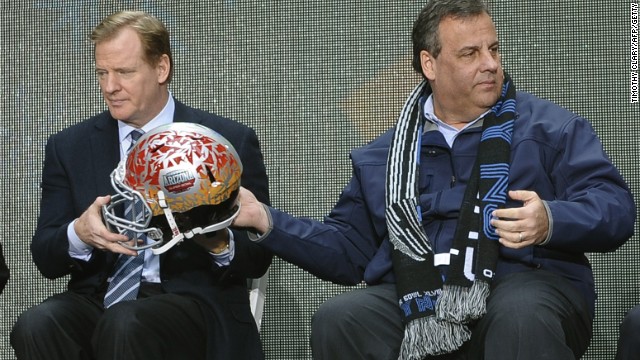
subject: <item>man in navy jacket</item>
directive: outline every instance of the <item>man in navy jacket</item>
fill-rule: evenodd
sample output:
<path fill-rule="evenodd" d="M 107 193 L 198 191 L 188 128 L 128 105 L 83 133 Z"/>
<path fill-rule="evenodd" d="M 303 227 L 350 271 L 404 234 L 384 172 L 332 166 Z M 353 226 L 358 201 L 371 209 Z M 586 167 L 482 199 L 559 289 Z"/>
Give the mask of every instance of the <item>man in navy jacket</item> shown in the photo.
<path fill-rule="evenodd" d="M 272 255 L 269 251 L 251 242 L 243 232 L 220 230 L 213 237 L 188 239 L 158 257 L 146 249 L 142 283 L 136 300 L 122 301 L 105 310 L 103 300 L 119 254 L 135 256 L 137 252 L 123 247 L 120 242 L 128 240 L 127 236 L 109 232 L 103 222 L 101 210 L 114 192 L 110 182 L 110 174 L 125 156 L 131 142 L 130 134 L 135 128 L 147 132 L 160 125 L 181 121 L 201 124 L 219 133 L 233 145 L 244 166 L 240 183 L 253 190 L 261 201 L 269 202 L 267 177 L 257 137 L 253 130 L 239 123 L 189 107 L 174 99 L 168 89 L 173 67 L 168 32 L 159 20 L 143 12 L 126 11 L 107 16 L 91 35 L 95 46 L 96 73 L 108 110 L 50 136 L 46 147 L 43 172 L 40 216 L 31 246 L 34 262 L 45 277 L 52 279 L 70 275 L 67 291 L 53 296 L 21 314 L 11 334 L 11 343 L 18 359 L 263 359 L 258 330 L 250 310 L 246 278 L 262 277 L 270 264 Z"/>
<path fill-rule="evenodd" d="M 635 217 L 635 206 L 628 187 L 606 154 L 594 130 L 585 119 L 550 102 L 523 92 L 516 92 L 506 207 L 493 211 L 491 223 L 499 237 L 499 254 L 485 316 L 470 325 L 472 336 L 460 349 L 441 358 L 451 359 L 578 359 L 586 350 L 590 340 L 596 297 L 593 274 L 585 253 L 614 251 L 632 236 Z M 397 279 L 387 225 L 385 197 L 389 151 L 395 128 L 366 145 L 351 152 L 353 175 L 330 214 L 321 222 L 292 216 L 260 203 L 246 189 L 241 192 L 242 210 L 234 225 L 253 228 L 256 241 L 282 258 L 323 279 L 340 284 L 353 285 L 365 282 L 367 287 L 342 294 L 325 302 L 313 317 L 311 341 L 314 359 L 398 359 L 404 327 L 395 286 Z M 484 117 L 500 98 L 505 75 L 501 65 L 495 26 L 485 6 L 477 0 L 432 0 L 424 7 L 413 28 L 414 68 L 428 83 L 431 91 L 419 100 L 420 119 L 425 123 L 420 140 L 418 198 L 422 224 L 434 253 L 434 260 L 445 277 L 463 198 L 478 152 Z"/>

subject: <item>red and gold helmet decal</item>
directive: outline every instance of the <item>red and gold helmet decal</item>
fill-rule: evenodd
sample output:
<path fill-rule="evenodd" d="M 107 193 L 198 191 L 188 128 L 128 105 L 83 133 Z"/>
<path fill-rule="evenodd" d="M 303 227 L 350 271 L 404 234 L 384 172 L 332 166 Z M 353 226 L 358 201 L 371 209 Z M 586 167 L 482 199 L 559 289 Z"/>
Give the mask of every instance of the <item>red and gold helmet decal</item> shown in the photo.
<path fill-rule="evenodd" d="M 181 213 L 202 205 L 218 205 L 229 199 L 240 186 L 240 180 L 242 172 L 242 164 L 234 148 L 225 138 L 207 127 L 191 123 L 174 123 L 153 129 L 141 137 L 127 156 L 125 170 L 124 183 L 142 194 L 155 216 L 163 213 L 158 201 L 158 191 L 162 190 L 171 211 L 175 213 Z"/>

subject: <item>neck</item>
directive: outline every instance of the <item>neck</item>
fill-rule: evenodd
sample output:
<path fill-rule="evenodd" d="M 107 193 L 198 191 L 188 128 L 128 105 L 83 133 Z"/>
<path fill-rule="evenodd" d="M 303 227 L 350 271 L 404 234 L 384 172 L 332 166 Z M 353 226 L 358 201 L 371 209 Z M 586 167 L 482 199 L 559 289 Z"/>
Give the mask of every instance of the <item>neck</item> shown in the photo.
<path fill-rule="evenodd" d="M 458 109 L 454 108 L 449 109 L 443 106 L 434 99 L 434 113 L 436 117 L 446 124 L 458 129 L 461 129 L 469 123 L 475 120 L 488 109 L 479 109 L 471 111 L 467 110 L 463 108 Z"/>

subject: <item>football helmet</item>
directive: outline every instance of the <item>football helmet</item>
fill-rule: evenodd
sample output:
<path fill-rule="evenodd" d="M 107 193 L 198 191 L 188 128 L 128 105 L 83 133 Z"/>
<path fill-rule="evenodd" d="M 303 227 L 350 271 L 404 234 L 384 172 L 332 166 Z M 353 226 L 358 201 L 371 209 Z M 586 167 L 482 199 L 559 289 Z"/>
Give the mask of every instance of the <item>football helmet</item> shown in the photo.
<path fill-rule="evenodd" d="M 109 230 L 129 236 L 132 240 L 120 244 L 130 249 L 139 250 L 151 248 L 154 254 L 164 253 L 175 245 L 198 234 L 205 234 L 229 227 L 240 209 L 238 198 L 242 171 L 241 161 L 232 145 L 222 136 L 209 128 L 193 123 L 178 122 L 157 127 L 143 135 L 111 174 L 111 183 L 116 193 L 102 209 L 103 217 Z M 126 206 L 140 209 L 128 219 L 123 216 Z M 139 240 L 142 233 L 147 237 L 145 243 Z"/>

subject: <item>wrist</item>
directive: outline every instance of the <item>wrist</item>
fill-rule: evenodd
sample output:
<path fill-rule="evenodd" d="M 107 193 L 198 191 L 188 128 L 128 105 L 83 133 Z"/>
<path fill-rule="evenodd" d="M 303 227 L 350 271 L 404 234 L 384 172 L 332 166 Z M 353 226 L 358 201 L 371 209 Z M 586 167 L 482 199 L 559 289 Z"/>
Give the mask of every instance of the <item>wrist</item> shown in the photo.
<path fill-rule="evenodd" d="M 268 207 L 264 204 L 261 204 L 259 216 L 259 221 L 258 224 L 260 225 L 255 228 L 258 234 L 264 234 L 270 232 L 270 231 L 272 227 L 272 220 L 269 211 Z"/>

